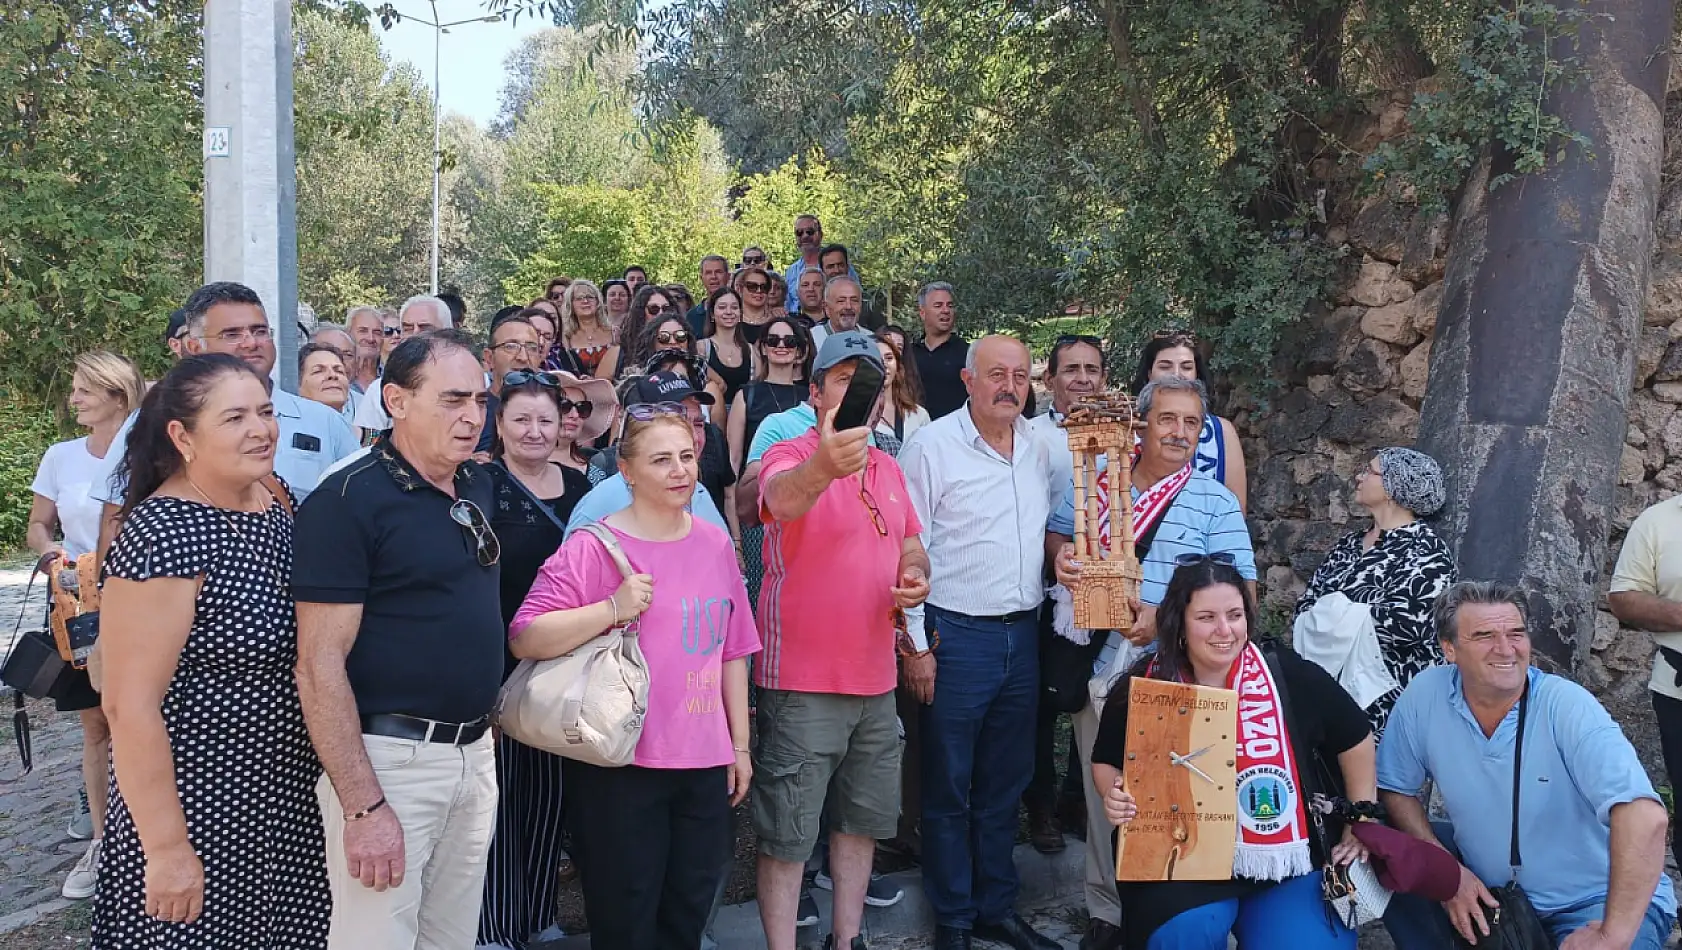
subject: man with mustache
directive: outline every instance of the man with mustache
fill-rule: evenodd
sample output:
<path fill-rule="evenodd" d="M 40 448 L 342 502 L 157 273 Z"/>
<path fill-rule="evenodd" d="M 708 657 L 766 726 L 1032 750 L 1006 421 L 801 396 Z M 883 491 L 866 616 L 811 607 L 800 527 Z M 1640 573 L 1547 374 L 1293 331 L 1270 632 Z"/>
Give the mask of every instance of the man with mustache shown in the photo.
<path fill-rule="evenodd" d="M 899 454 L 931 563 L 926 642 L 902 647 L 903 675 L 924 697 L 933 692 L 921 715 L 922 842 L 925 890 L 936 916 L 936 950 L 968 950 L 973 937 L 1002 942 L 1018 950 L 1051 950 L 1059 945 L 1033 930 L 1014 909 L 1021 883 L 1013 861 L 1018 802 L 1032 774 L 1034 725 L 1039 695 L 1038 610 L 1044 597 L 1042 538 L 1053 495 L 1050 451 L 1022 416 L 1030 381 L 1030 354 L 1021 341 L 990 335 L 970 348 L 962 377 L 970 398 L 961 409 L 918 429 Z"/>
<path fill-rule="evenodd" d="M 1228 559 L 1253 588 L 1256 575 L 1251 539 L 1236 497 L 1222 484 L 1196 470 L 1193 459 L 1206 410 L 1204 386 L 1195 380 L 1165 378 L 1149 383 L 1140 394 L 1136 411 L 1146 425 L 1132 473 L 1132 494 L 1137 554 L 1142 574 L 1136 620 L 1130 632 L 1074 630 L 1067 586 L 1079 579 L 1079 565 L 1073 557 L 1073 482 L 1067 477 L 1061 485 L 1062 500 L 1045 528 L 1046 560 L 1055 564 L 1055 634 L 1084 644 L 1094 653 L 1093 675 L 1107 684 L 1131 666 L 1139 651 L 1156 639 L 1155 613 L 1179 561 L 1209 557 Z M 1121 946 L 1120 907 L 1114 884 L 1114 857 L 1101 795 L 1092 788 L 1090 770 L 1082 769 L 1087 815 L 1085 893 L 1090 919 L 1082 950 L 1110 950 Z M 1074 718 L 1074 733 L 1081 761 L 1089 763 L 1099 724 L 1098 710 L 1089 702 Z M 1107 525 L 1108 471 L 1106 466 L 1095 489 L 1101 504 L 1100 525 Z M 1107 526 L 1099 538 L 1108 545 Z"/>
<path fill-rule="evenodd" d="M 861 286 L 856 278 L 844 275 L 828 279 L 823 291 L 823 319 L 811 328 L 815 347 L 821 348 L 824 340 L 830 335 L 857 329 L 863 309 L 863 298 Z"/>

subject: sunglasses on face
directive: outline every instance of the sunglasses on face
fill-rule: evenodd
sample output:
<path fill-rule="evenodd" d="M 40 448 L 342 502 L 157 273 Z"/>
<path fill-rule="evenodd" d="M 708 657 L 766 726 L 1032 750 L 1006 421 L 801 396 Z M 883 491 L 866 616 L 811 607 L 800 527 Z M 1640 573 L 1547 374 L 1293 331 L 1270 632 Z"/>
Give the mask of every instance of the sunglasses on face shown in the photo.
<path fill-rule="evenodd" d="M 765 346 L 769 348 L 775 348 L 798 349 L 800 345 L 800 338 L 792 334 L 785 335 L 781 334 L 766 334 L 763 338 Z"/>
<path fill-rule="evenodd" d="M 645 307 L 645 311 L 648 316 L 655 316 L 676 313 L 676 307 L 670 303 L 663 305 L 659 305 L 651 303 Z"/>
<path fill-rule="evenodd" d="M 747 281 L 743 283 L 743 290 L 752 293 L 765 293 L 769 291 L 770 287 L 769 282 L 763 282 Z"/>
<path fill-rule="evenodd" d="M 690 339 L 690 335 L 688 331 L 682 330 L 674 331 L 661 331 L 656 334 L 655 339 L 658 344 L 670 344 L 674 343 L 681 344 L 687 343 Z"/>
<path fill-rule="evenodd" d="M 815 228 L 794 228 L 795 237 L 804 237 L 815 236 L 819 233 L 819 229 Z"/>
<path fill-rule="evenodd" d="M 480 565 L 486 567 L 496 565 L 500 559 L 500 543 L 482 510 L 474 503 L 464 498 L 455 502 L 449 510 L 450 518 L 459 525 L 470 532 L 476 546 L 476 555 Z"/>
<path fill-rule="evenodd" d="M 559 301 L 563 299 L 565 292 L 564 288 L 551 291 L 547 296 L 547 299 L 551 301 Z"/>
<path fill-rule="evenodd" d="M 1215 552 L 1210 554 L 1188 553 L 1177 555 L 1174 560 L 1175 565 L 1181 567 L 1198 565 L 1207 561 L 1227 566 L 1232 566 L 1236 564 L 1235 556 L 1229 552 Z"/>
<path fill-rule="evenodd" d="M 563 397 L 558 402 L 559 413 L 563 418 L 571 411 L 576 410 L 581 418 L 587 418 L 593 415 L 594 405 L 591 400 L 580 400 L 576 401 Z"/>
<path fill-rule="evenodd" d="M 766 264 L 768 260 L 767 256 L 760 255 L 758 256 L 745 256 L 742 260 L 743 266 L 760 266 Z"/>
<path fill-rule="evenodd" d="M 401 328 L 397 326 L 382 326 L 381 331 L 382 335 L 386 337 L 394 337 L 401 334 Z"/>

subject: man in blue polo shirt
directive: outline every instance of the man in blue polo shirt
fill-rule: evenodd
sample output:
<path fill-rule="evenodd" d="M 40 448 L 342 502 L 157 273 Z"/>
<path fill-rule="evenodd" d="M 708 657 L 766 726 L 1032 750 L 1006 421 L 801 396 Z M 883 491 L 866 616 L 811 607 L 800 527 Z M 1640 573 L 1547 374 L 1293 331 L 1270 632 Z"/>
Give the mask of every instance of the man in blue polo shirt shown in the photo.
<path fill-rule="evenodd" d="M 1116 631 L 1089 631 L 1085 638 L 1098 650 L 1092 674 L 1112 683 L 1155 638 L 1155 613 L 1180 559 L 1206 557 L 1228 560 L 1253 587 L 1256 574 L 1252 544 L 1238 501 L 1225 486 L 1195 470 L 1194 455 L 1207 407 L 1204 386 L 1195 380 L 1165 379 L 1149 383 L 1138 397 L 1137 412 L 1146 425 L 1132 472 L 1132 501 L 1142 579 L 1139 592 L 1142 609 L 1126 638 Z M 1110 835 L 1091 830 L 1107 828 L 1102 796 L 1092 788 L 1090 770 L 1082 769 L 1087 817 L 1085 894 L 1090 923 L 1080 945 L 1083 950 L 1115 950 L 1121 946 L 1121 906 L 1114 885 L 1114 858 Z M 1055 564 L 1061 586 L 1052 592 L 1054 626 L 1073 639 L 1072 606 L 1065 587 L 1080 573 L 1072 547 L 1074 500 L 1073 476 L 1064 476 L 1060 501 L 1046 525 L 1046 562 Z M 1090 764 L 1102 706 L 1089 701 L 1073 717 L 1073 731 L 1081 762 Z M 1107 470 L 1096 491 L 1107 506 Z"/>
<path fill-rule="evenodd" d="M 1459 893 L 1440 907 L 1423 898 L 1398 893 L 1384 918 L 1399 950 L 1436 950 L 1453 945 L 1452 928 L 1468 939 L 1486 932 L 1494 889 L 1516 879 L 1561 950 L 1659 950 L 1668 941 L 1677 908 L 1672 882 L 1663 874 L 1668 816 L 1626 736 L 1595 698 L 1576 683 L 1532 668 L 1524 596 L 1516 588 L 1489 582 L 1461 582 L 1444 593 L 1435 607 L 1438 632 L 1448 664 L 1420 672 L 1399 697 L 1378 752 L 1378 785 L 1392 824 L 1422 840 L 1443 845 L 1462 862 Z M 1447 823 L 1431 823 L 1418 797 L 1427 779 L 1434 781 L 1448 811 Z M 1522 723 L 1518 819 L 1513 818 L 1515 743 Z M 1521 866 L 1515 871 L 1509 852 L 1516 829 Z"/>

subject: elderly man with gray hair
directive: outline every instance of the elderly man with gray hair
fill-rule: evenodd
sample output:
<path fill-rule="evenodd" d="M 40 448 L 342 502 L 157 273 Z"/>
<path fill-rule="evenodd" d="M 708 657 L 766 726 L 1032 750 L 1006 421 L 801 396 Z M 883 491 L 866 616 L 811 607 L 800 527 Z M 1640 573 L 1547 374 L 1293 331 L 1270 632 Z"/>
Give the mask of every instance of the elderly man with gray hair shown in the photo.
<path fill-rule="evenodd" d="M 446 302 L 436 296 L 416 295 L 405 301 L 399 310 L 399 339 L 407 339 L 429 331 L 454 328 L 453 316 Z M 383 401 L 382 388 L 383 379 L 375 378 L 356 407 L 354 422 L 365 442 L 375 434 L 391 429 L 392 421 Z"/>
<path fill-rule="evenodd" d="M 823 318 L 811 328 L 815 348 L 821 348 L 823 342 L 829 335 L 857 329 L 863 309 L 863 296 L 861 284 L 853 276 L 843 275 L 828 279 L 824 287 L 823 300 Z"/>
<path fill-rule="evenodd" d="M 923 327 L 923 337 L 912 346 L 912 355 L 924 388 L 924 403 L 932 419 L 938 419 L 963 406 L 967 394 L 961 374 L 966 362 L 970 344 L 955 333 L 956 308 L 954 287 L 943 281 L 934 281 L 923 286 L 918 295 L 918 314 Z"/>
<path fill-rule="evenodd" d="M 1132 512 L 1142 576 L 1138 616 L 1131 632 L 1075 630 L 1068 586 L 1080 576 L 1073 550 L 1073 478 L 1063 486 L 1063 499 L 1048 521 L 1045 535 L 1047 564 L 1055 564 L 1054 629 L 1060 641 L 1047 649 L 1071 661 L 1058 667 L 1076 670 L 1071 683 L 1053 682 L 1053 668 L 1048 664 L 1043 686 L 1073 695 L 1064 708 L 1078 708 L 1072 720 L 1080 759 L 1090 767 L 1102 700 L 1110 685 L 1156 637 L 1156 609 L 1177 566 L 1208 559 L 1232 564 L 1254 589 L 1256 573 L 1251 540 L 1236 496 L 1221 483 L 1198 471 L 1193 461 L 1206 410 L 1206 393 L 1201 382 L 1169 377 L 1149 383 L 1140 394 L 1137 412 L 1146 425 L 1132 475 Z M 1094 790 L 1089 770 L 1084 773 L 1087 814 L 1085 893 L 1090 920 L 1082 950 L 1108 950 L 1121 946 L 1120 905 L 1114 883 L 1114 857 L 1103 809 L 1103 790 Z M 1098 475 L 1099 525 L 1107 528 L 1108 468 Z M 1107 547 L 1109 534 L 1101 529 L 1100 542 Z M 1087 672 L 1094 688 L 1087 689 Z"/>

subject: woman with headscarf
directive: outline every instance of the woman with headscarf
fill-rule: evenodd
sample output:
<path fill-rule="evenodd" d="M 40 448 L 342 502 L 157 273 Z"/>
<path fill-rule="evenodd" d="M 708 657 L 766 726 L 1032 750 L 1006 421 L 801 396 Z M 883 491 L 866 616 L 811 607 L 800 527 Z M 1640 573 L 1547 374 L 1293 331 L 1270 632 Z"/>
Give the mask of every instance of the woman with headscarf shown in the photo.
<path fill-rule="evenodd" d="M 1433 610 L 1438 597 L 1457 581 L 1457 569 L 1449 547 L 1430 526 L 1418 519 L 1438 512 L 1446 499 L 1442 471 L 1432 457 L 1408 448 L 1382 448 L 1355 477 L 1355 501 L 1372 515 L 1373 525 L 1350 532 L 1333 545 L 1299 600 L 1295 613 L 1300 619 L 1324 599 L 1341 593 L 1353 604 L 1369 608 L 1384 666 L 1398 687 L 1365 706 L 1375 735 L 1379 736 L 1398 697 L 1417 672 L 1443 661 L 1433 621 Z"/>

